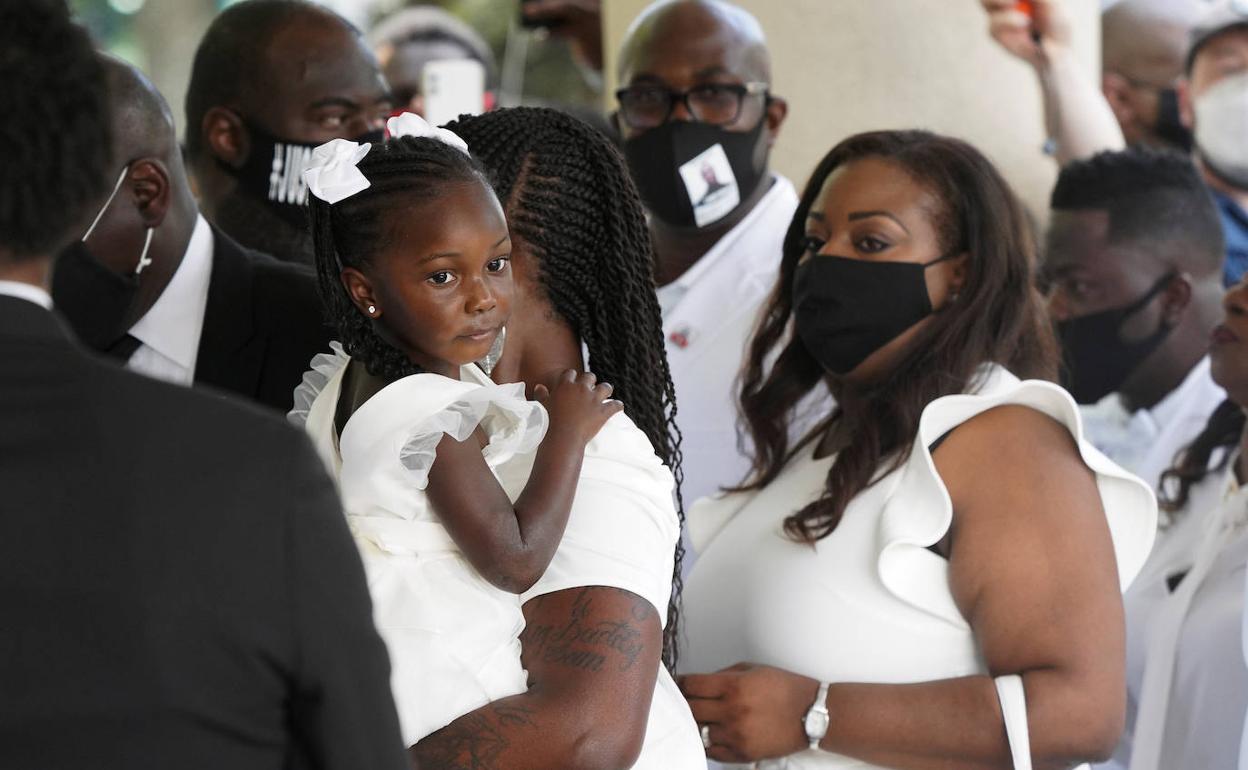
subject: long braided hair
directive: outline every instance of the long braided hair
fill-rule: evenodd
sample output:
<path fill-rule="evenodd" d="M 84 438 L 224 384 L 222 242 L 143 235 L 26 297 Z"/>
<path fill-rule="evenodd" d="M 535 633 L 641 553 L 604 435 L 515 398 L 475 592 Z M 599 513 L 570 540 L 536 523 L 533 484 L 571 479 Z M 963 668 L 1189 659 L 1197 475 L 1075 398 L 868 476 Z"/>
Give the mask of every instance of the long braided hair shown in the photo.
<path fill-rule="evenodd" d="M 836 169 L 866 157 L 889 160 L 939 198 L 944 209 L 937 213 L 942 253 L 967 252 L 967 274 L 958 300 L 934 315 L 932 326 L 885 381 L 865 392 L 862 413 L 850 416 L 853 441 L 838 454 L 827 476 L 823 496 L 785 519 L 784 530 L 793 540 L 812 544 L 834 532 L 851 500 L 880 477 L 881 467 L 890 471 L 900 467 L 912 446 L 924 406 L 941 396 L 966 392 L 984 362 L 998 362 L 1020 377 L 1052 379 L 1056 372 L 1056 344 L 1042 299 L 1035 286 L 1035 246 L 1031 228 L 1020 203 L 990 161 L 967 143 L 922 131 L 879 131 L 850 136 L 831 150 L 816 167 L 785 236 L 778 279 L 750 345 L 740 396 L 741 409 L 755 448 L 751 478 L 738 489 L 759 490 L 776 479 L 797 450 L 809 444 L 829 422 L 825 421 L 793 450 L 787 434 L 799 402 L 826 374 L 792 329 L 794 274 L 805 250 L 805 221 L 826 180 Z"/>
<path fill-rule="evenodd" d="M 512 233 L 531 247 L 538 259 L 540 282 L 556 312 L 567 321 L 589 350 L 588 368 L 611 385 L 629 417 L 647 435 L 656 452 L 676 477 L 678 515 L 683 529 L 684 515 L 679 490 L 682 479 L 679 431 L 675 422 L 675 393 L 665 353 L 661 316 L 653 281 L 654 256 L 642 204 L 621 156 L 605 136 L 573 117 L 549 108 L 512 108 L 461 119 L 446 126 L 466 140 L 472 152 L 492 174 Z M 662 658 L 669 669 L 675 666 L 683 547 L 678 540 Z"/>
<path fill-rule="evenodd" d="M 1228 398 L 1214 410 L 1201 433 L 1179 454 L 1173 466 L 1163 473 L 1160 480 L 1160 504 L 1163 510 L 1169 513 L 1176 513 L 1183 509 L 1189 501 L 1191 488 L 1203 480 L 1211 471 L 1223 471 L 1235 455 L 1234 451 L 1224 451 L 1216 463 L 1211 466 L 1214 454 L 1220 450 L 1231 450 L 1238 444 L 1244 431 L 1246 419 L 1244 409 Z"/>
<path fill-rule="evenodd" d="M 372 376 L 393 380 L 421 371 L 405 355 L 378 335 L 374 323 L 353 304 L 340 278 L 344 267 L 360 268 L 368 264 L 374 254 L 387 248 L 394 237 L 390 216 L 404 204 L 432 200 L 450 183 L 474 182 L 490 186 L 482 166 L 462 151 L 430 138 L 401 137 L 375 143 L 357 167 L 371 183 L 367 189 L 331 205 L 309 194 L 312 233 L 319 286 L 328 317 L 347 353 L 364 365 Z"/>

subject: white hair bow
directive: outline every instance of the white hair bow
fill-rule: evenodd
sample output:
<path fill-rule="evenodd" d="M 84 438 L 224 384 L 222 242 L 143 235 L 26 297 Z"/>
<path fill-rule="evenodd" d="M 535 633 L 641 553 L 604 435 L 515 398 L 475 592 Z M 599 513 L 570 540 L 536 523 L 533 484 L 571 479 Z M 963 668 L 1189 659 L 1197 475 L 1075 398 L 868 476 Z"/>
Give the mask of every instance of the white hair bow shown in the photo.
<path fill-rule="evenodd" d="M 303 174 L 309 193 L 331 205 L 360 192 L 370 186 L 370 182 L 358 168 L 358 164 L 369 152 L 371 145 L 338 138 L 316 147 L 313 152 L 308 165 Z M 430 138 L 456 148 L 467 155 L 469 151 L 466 142 L 452 131 L 431 125 L 421 117 L 412 113 L 406 112 L 387 121 L 387 129 L 391 138 L 406 136 Z"/>
<path fill-rule="evenodd" d="M 455 133 L 445 128 L 435 127 L 416 114 L 404 111 L 401 115 L 389 118 L 387 122 L 387 129 L 391 138 L 406 136 L 431 138 L 456 148 L 465 154 L 469 154 L 469 148 L 465 141 Z"/>
<path fill-rule="evenodd" d="M 371 144 L 337 138 L 315 148 L 303 176 L 309 192 L 329 204 L 334 204 L 369 187 L 371 183 L 358 168 L 358 163 L 370 152 Z"/>

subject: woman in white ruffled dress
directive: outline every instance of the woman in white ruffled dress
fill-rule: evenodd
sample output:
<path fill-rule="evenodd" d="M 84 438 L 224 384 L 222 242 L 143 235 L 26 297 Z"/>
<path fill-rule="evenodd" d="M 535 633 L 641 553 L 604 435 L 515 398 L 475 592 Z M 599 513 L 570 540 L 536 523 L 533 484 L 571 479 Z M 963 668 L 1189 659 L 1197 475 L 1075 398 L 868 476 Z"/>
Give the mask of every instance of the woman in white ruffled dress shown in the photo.
<path fill-rule="evenodd" d="M 681 683 L 712 759 L 767 768 L 827 770 L 1069 767 L 1108 755 L 1121 729 L 1123 706 L 1123 610 L 1121 593 L 1144 563 L 1154 536 L 1157 508 L 1148 487 L 1110 462 L 1084 441 L 1075 402 L 1048 379 L 1056 372 L 1053 334 L 1033 280 L 1034 246 L 1022 207 L 992 165 L 970 145 L 924 132 L 877 132 L 850 137 L 817 166 L 787 234 L 779 280 L 751 348 L 740 400 L 756 451 L 753 476 L 743 488 L 697 504 L 690 512 L 690 533 L 699 554 L 684 593 L 688 642 Z M 795 447 L 787 439 L 796 406 L 821 378 L 829 384 L 838 406 Z"/>
<path fill-rule="evenodd" d="M 482 171 L 459 138 L 409 115 L 390 121 L 390 140 L 370 145 L 338 140 L 316 149 L 307 175 L 318 273 L 342 347 L 318 359 L 296 395 L 293 419 L 303 424 L 338 481 L 349 522 L 365 561 L 376 621 L 393 659 L 392 684 L 406 746 L 485 702 L 525 690 L 518 635 L 524 625 L 518 597 L 544 573 L 563 535 L 580 473 L 585 445 L 621 406 L 591 374 L 566 371 L 536 393 L 548 408 L 525 398 L 523 386 L 498 386 L 460 378 L 461 368 L 488 355 L 511 311 L 510 238 L 501 207 Z M 498 467 L 518 453 L 534 453 L 534 470 L 513 503 L 494 475 Z"/>

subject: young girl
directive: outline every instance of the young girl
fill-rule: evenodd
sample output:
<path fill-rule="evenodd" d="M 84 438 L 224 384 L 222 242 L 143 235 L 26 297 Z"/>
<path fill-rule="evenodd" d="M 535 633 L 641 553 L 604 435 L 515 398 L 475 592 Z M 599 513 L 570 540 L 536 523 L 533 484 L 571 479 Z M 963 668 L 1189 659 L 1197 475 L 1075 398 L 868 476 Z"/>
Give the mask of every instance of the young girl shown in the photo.
<path fill-rule="evenodd" d="M 543 405 L 525 400 L 523 385 L 493 386 L 459 381 L 460 368 L 486 357 L 507 320 L 512 289 L 509 265 L 510 239 L 503 212 L 482 171 L 459 138 L 407 114 L 390 122 L 391 140 L 369 146 L 338 139 L 318 149 L 307 174 L 318 274 L 342 346 L 333 356 L 319 356 L 297 392 L 292 420 L 302 421 L 339 482 L 344 506 L 368 571 L 377 625 L 392 653 L 392 683 L 406 746 L 485 702 L 525 690 L 526 680 L 520 663 L 518 635 L 524 625 L 517 596 L 541 577 L 563 535 L 587 443 L 622 404 L 609 400 L 611 386 L 570 370 L 536 393 Z M 513 455 L 537 448 L 537 466 L 513 506 L 496 479 L 495 468 Z"/>

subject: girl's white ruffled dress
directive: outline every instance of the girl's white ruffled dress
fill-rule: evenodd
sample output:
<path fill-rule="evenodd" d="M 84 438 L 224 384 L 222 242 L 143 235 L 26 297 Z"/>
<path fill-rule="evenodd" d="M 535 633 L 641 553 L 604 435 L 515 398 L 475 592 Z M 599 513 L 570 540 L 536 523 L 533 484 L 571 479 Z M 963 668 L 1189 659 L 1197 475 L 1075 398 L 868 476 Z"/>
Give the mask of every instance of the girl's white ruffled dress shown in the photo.
<path fill-rule="evenodd" d="M 413 374 L 384 387 L 350 417 L 339 438 L 334 429 L 334 418 L 348 357 L 336 342 L 332 353 L 316 357 L 296 392 L 290 420 L 304 427 L 339 486 L 346 515 L 364 562 L 374 606 L 374 619 L 390 654 L 392 687 L 406 746 L 492 700 L 523 692 L 527 681 L 520 663 L 519 634 L 524 625 L 518 596 L 497 589 L 482 578 L 462 555 L 429 505 L 425 490 L 438 443 L 445 434 L 465 441 L 479 426 L 490 439 L 482 452 L 492 472 L 515 455 L 534 451 L 547 430 L 547 415 L 542 405 L 525 399 L 523 384 L 497 385 L 458 381 L 434 374 Z"/>

